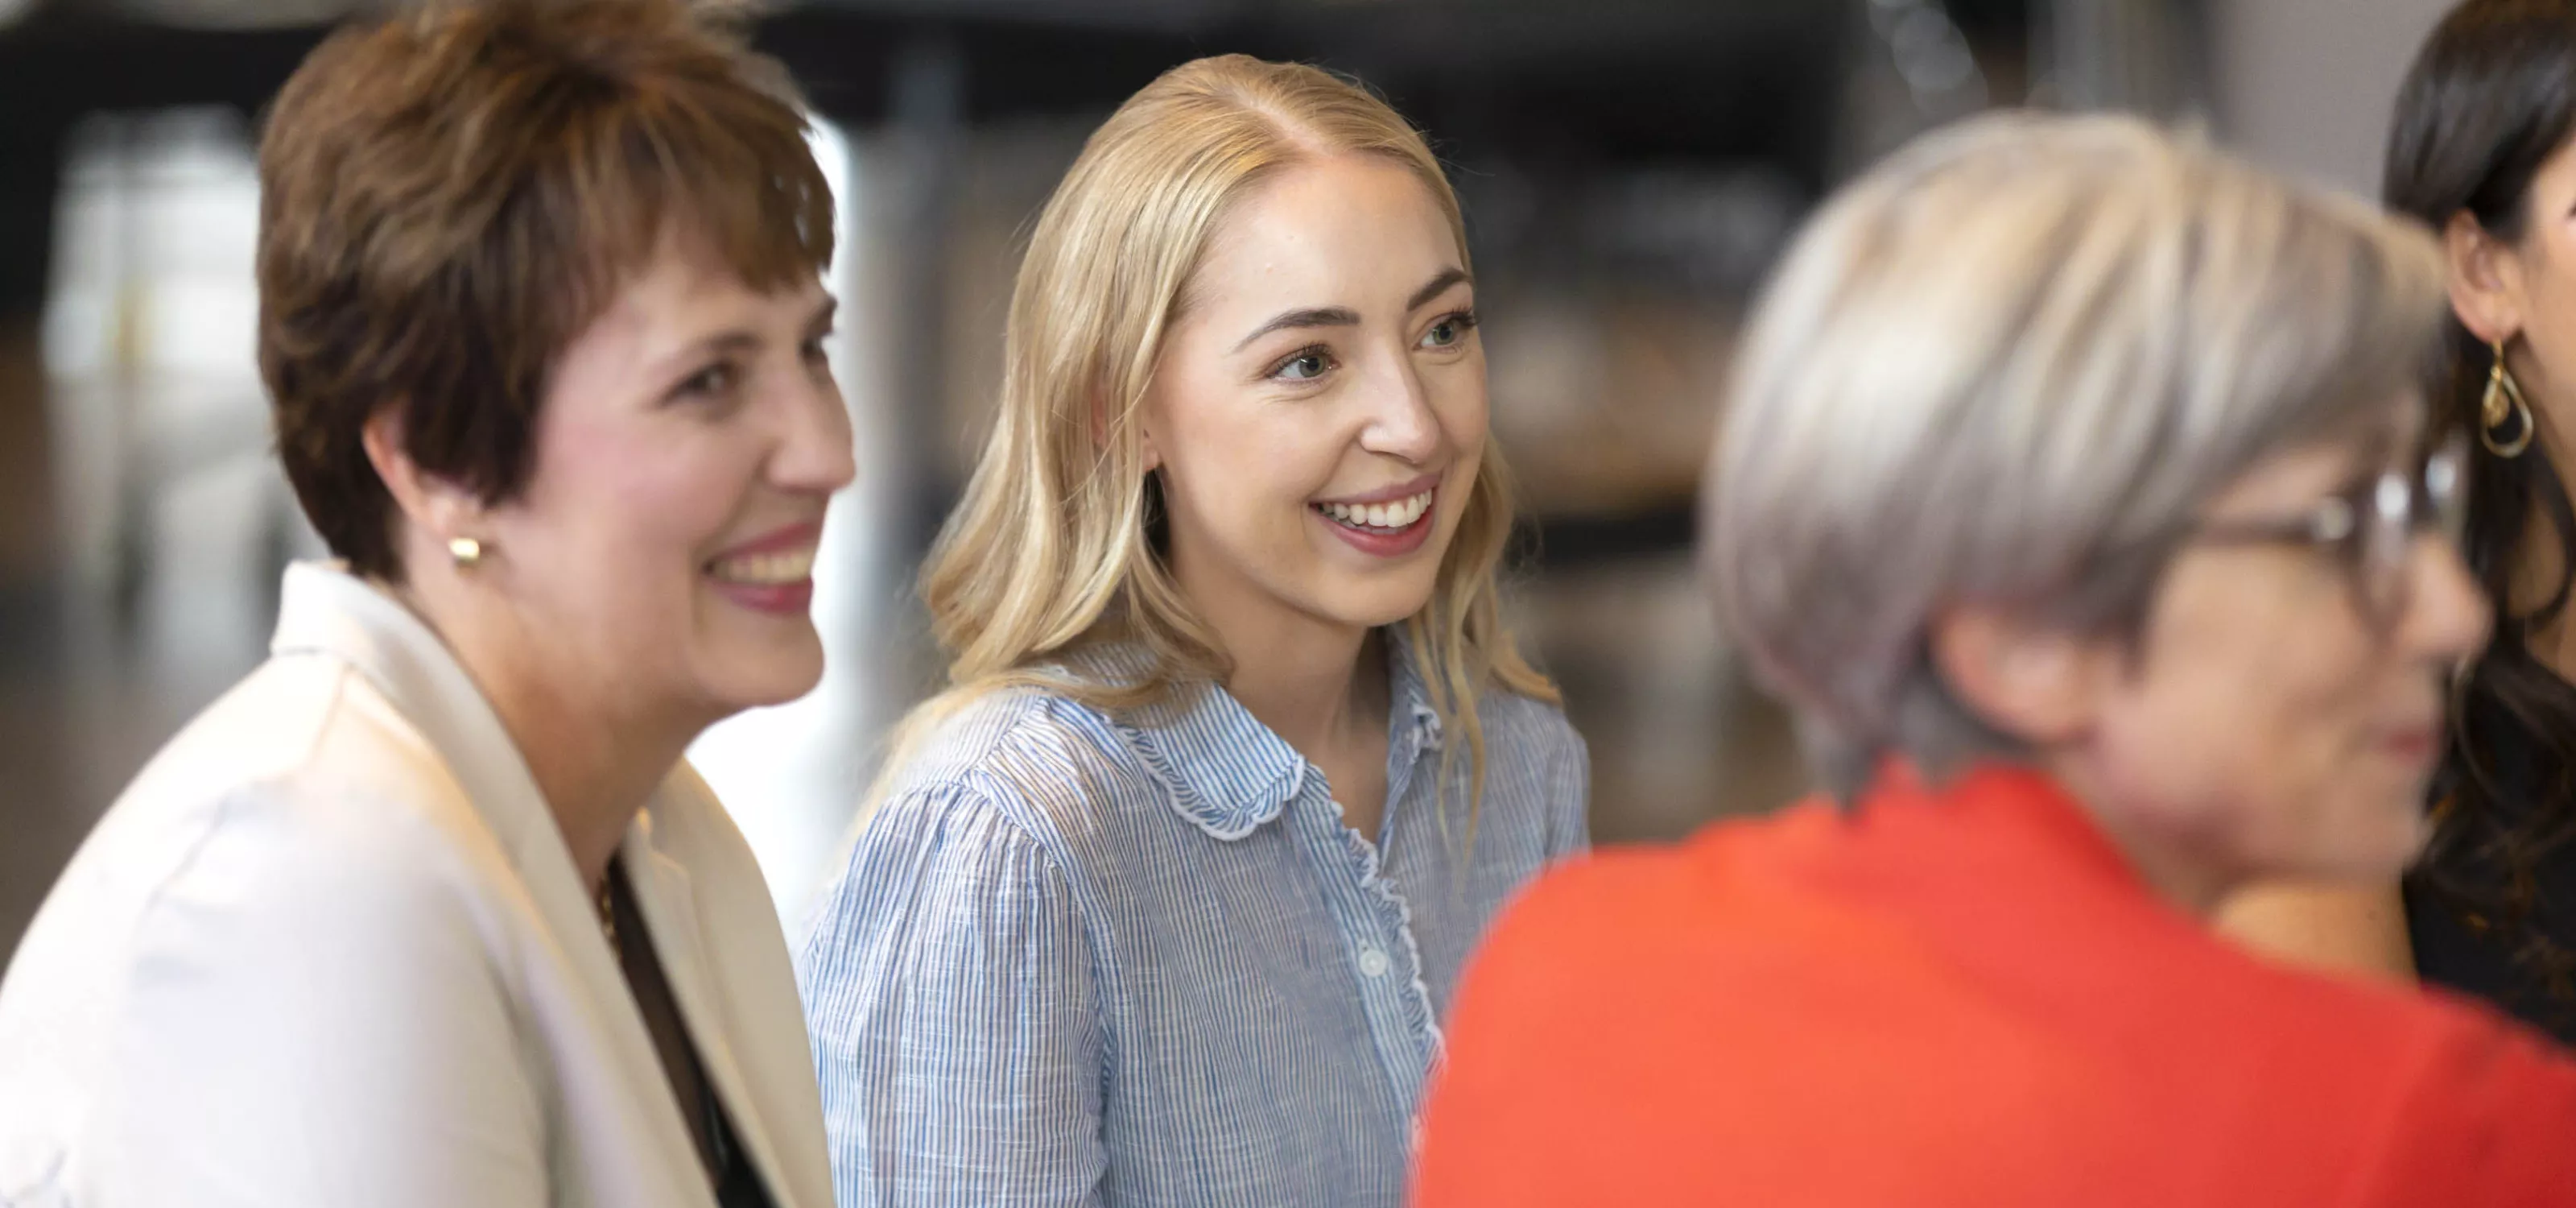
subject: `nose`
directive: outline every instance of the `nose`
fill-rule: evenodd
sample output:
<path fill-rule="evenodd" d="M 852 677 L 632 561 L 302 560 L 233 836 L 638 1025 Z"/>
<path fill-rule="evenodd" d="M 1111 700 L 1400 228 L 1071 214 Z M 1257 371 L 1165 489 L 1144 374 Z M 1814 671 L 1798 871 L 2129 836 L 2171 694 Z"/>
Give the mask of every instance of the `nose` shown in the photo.
<path fill-rule="evenodd" d="M 1444 435 L 1421 373 L 1408 357 L 1397 356 L 1376 376 L 1368 395 L 1369 415 L 1359 441 L 1365 452 L 1384 454 L 1416 465 L 1432 461 L 1438 452 Z"/>
<path fill-rule="evenodd" d="M 829 495 L 850 484 L 856 476 L 852 425 L 841 391 L 831 374 L 815 374 L 795 386 L 784 410 L 787 414 L 783 436 L 771 459 L 771 477 L 776 486 L 793 492 Z"/>
<path fill-rule="evenodd" d="M 2444 537 L 2425 536 L 2414 543 L 2410 567 L 2412 577 L 2406 617 L 2397 635 L 2407 654 L 2449 664 L 2474 656 L 2484 648 L 2491 624 L 2490 600 L 2471 574 L 2455 544 Z"/>

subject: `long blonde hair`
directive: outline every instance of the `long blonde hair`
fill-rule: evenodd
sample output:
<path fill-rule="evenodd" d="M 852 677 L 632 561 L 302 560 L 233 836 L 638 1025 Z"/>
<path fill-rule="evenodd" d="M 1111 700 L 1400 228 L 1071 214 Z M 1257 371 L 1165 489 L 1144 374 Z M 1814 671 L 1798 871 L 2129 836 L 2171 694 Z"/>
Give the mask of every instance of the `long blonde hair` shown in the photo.
<path fill-rule="evenodd" d="M 923 733 L 965 701 L 998 688 L 1038 687 L 1107 711 L 1129 710 L 1225 680 L 1233 668 L 1217 637 L 1182 596 L 1153 538 L 1158 502 L 1136 421 L 1166 338 L 1211 232 L 1245 193 L 1297 163 L 1333 154 L 1380 156 L 1412 171 L 1437 200 L 1465 258 L 1467 244 L 1456 198 L 1423 137 L 1374 94 L 1316 68 L 1233 55 L 1199 59 L 1168 71 L 1124 103 L 1092 136 L 1040 214 L 1016 281 L 1008 321 L 998 418 L 966 491 L 927 558 L 920 585 L 937 640 L 951 658 L 949 690 L 914 711 L 897 734 L 889 775 Z M 1416 669 L 1447 732 L 1465 736 L 1471 763 L 1469 822 L 1482 795 L 1485 747 L 1476 699 L 1489 684 L 1552 703 L 1557 690 L 1516 651 L 1500 619 L 1495 579 L 1513 516 L 1508 470 L 1489 444 L 1427 605 L 1404 623 Z M 1144 649 L 1151 670 L 1134 682 L 1104 683 L 1060 667 L 1064 654 L 1113 637 Z M 1445 800 L 1456 743 L 1444 743 L 1440 786 Z"/>

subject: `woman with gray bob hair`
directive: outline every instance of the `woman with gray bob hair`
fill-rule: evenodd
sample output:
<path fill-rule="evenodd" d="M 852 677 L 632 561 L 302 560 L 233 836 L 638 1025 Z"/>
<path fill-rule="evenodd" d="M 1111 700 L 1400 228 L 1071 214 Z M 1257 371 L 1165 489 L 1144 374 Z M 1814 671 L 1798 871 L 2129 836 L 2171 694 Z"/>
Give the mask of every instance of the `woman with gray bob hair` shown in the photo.
<path fill-rule="evenodd" d="M 2427 233 L 2351 200 L 2311 194 L 2130 117 L 2003 114 L 1919 139 L 1830 200 L 1790 250 L 1749 326 L 1705 499 L 1704 556 L 1722 618 L 1763 680 L 1788 702 L 1830 795 L 1764 819 L 1719 823 L 1677 849 L 1602 855 L 1551 873 L 1500 922 L 1462 989 L 1426 1123 L 1423 1204 L 2544 1204 L 2576 1189 L 2576 1065 L 2482 1006 L 2269 966 L 2212 933 L 2210 911 L 2255 879 L 2384 881 L 2417 853 L 2449 672 L 2483 644 L 2486 611 L 2450 537 L 2461 465 L 2455 436 L 2427 431 L 2418 381 L 2439 336 L 2444 264 Z"/>
<path fill-rule="evenodd" d="M 1958 701 L 1925 641 L 1940 610 L 1963 601 L 2005 605 L 2060 632 L 2135 634 L 2163 567 L 2222 488 L 2290 445 L 2389 433 L 2418 409 L 2399 397 L 2432 350 L 2443 294 L 2432 243 L 2341 197 L 2289 197 L 2277 182 L 2128 119 L 2069 121 L 2020 115 L 1976 124 L 1911 148 L 1842 197 L 1817 224 L 1772 287 L 1747 349 L 1704 501 L 1705 562 L 1727 625 L 1798 716 L 1809 755 L 1835 794 L 1850 796 L 1893 754 L 1942 772 L 1984 755 L 2031 756 L 2035 742 Z M 2455 598 L 2468 584 L 2445 576 L 2440 587 Z"/>

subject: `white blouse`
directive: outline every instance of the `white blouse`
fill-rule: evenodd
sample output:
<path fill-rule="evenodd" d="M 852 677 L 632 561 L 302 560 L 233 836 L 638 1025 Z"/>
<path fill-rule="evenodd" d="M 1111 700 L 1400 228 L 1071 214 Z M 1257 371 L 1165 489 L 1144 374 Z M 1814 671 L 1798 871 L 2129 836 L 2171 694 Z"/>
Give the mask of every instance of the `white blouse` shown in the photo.
<path fill-rule="evenodd" d="M 289 569 L 271 658 L 173 738 L 106 814 L 48 897 L 0 983 L 0 1204 L 79 1205 L 713 1205 L 709 1182 L 588 892 L 521 756 L 484 698 L 437 637 L 397 601 L 338 569 L 309 563 Z M 818 1096 L 789 958 L 771 899 L 749 849 L 704 784 L 683 764 L 659 789 L 624 840 L 619 856 L 707 1077 L 774 1201 L 784 1208 L 829 1208 L 831 1193 Z"/>

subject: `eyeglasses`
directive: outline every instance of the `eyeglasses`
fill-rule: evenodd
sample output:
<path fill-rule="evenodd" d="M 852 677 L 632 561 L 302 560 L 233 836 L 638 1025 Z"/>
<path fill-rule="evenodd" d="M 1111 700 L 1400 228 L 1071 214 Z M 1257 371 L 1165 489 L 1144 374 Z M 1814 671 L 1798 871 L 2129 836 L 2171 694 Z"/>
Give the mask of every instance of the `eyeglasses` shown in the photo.
<path fill-rule="evenodd" d="M 2321 501 L 2301 517 L 2204 523 L 2192 532 L 2192 540 L 2229 545 L 2289 544 L 2309 546 L 2329 552 L 2346 573 L 2364 614 L 2382 626 L 2394 625 L 2410 602 L 2412 580 L 2409 563 L 2415 536 L 2432 531 L 2457 545 L 2465 526 L 2466 438 L 2455 435 L 2412 467 L 2392 469 L 2356 484 L 2350 491 Z"/>

